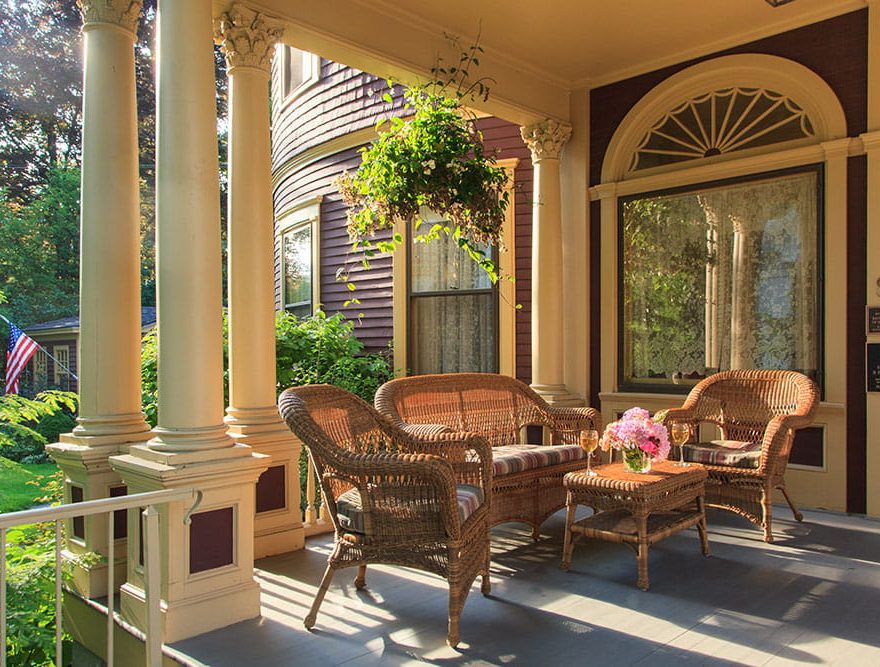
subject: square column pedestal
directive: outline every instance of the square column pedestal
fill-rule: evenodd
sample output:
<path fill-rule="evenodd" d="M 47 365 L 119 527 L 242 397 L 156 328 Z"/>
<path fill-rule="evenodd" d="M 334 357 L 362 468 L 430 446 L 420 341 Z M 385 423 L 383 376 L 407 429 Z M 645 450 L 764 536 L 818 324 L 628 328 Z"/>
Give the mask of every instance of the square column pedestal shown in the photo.
<path fill-rule="evenodd" d="M 126 485 L 110 466 L 109 457 L 126 452 L 132 443 L 81 444 L 79 439 L 69 434 L 61 435 L 61 442 L 46 445 L 47 452 L 63 471 L 64 477 L 64 504 L 128 495 Z M 64 521 L 66 538 L 61 558 L 72 567 L 71 585 L 78 594 L 87 598 L 99 598 L 108 595 L 106 557 L 108 553 L 109 529 L 107 516 L 102 514 Z M 114 543 L 114 580 L 112 588 L 116 590 L 125 580 L 127 524 L 124 510 L 114 513 L 113 525 Z M 82 558 L 85 554 L 100 554 L 104 559 Z"/>
<path fill-rule="evenodd" d="M 302 444 L 278 417 L 277 409 L 273 408 L 261 420 L 253 414 L 246 415 L 249 419 L 238 418 L 246 411 L 230 409 L 226 420 L 229 427 L 229 435 L 238 443 L 250 446 L 254 451 L 272 457 L 269 467 L 260 477 L 256 486 L 254 541 L 255 558 L 261 558 L 303 549 L 305 539 L 301 502 L 299 461 Z"/>
<path fill-rule="evenodd" d="M 129 494 L 173 488 L 193 488 L 203 494 L 188 523 L 184 521 L 191 507 L 181 502 L 157 506 L 159 511 L 163 642 L 168 643 L 197 635 L 260 615 L 260 588 L 253 578 L 254 544 L 255 482 L 267 468 L 270 458 L 242 445 L 230 447 L 194 452 L 174 452 L 156 451 L 147 446 L 131 447 L 129 454 L 111 457 L 110 463 L 128 487 Z M 142 514 L 131 510 L 128 517 L 128 556 L 127 579 L 120 592 L 122 617 L 142 629 L 146 626 L 143 533 Z"/>

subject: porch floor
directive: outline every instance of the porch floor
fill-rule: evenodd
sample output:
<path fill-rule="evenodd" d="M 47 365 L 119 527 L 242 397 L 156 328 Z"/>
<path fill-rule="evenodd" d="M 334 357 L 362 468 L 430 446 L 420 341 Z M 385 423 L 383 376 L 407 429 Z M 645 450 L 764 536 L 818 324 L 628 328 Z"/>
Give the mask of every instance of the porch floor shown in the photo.
<path fill-rule="evenodd" d="M 650 554 L 650 592 L 635 588 L 636 563 L 633 551 L 622 545 L 582 540 L 575 548 L 571 571 L 559 570 L 565 513 L 560 512 L 544 524 L 540 541 L 534 544 L 526 528 L 512 523 L 493 530 L 492 596 L 484 598 L 475 584 L 464 609 L 459 650 L 445 645 L 447 592 L 444 580 L 412 570 L 379 566 L 368 569 L 366 591 L 358 593 L 353 586 L 355 568 L 337 573 L 311 634 L 301 625 L 323 572 L 331 535 L 310 539 L 305 550 L 257 561 L 257 578 L 262 588 L 262 617 L 174 644 L 172 648 L 196 664 L 246 666 L 433 663 L 440 664 L 575 664 L 584 663 L 673 665 L 685 660 L 701 664 L 880 663 L 880 522 L 826 512 L 806 512 L 803 524 L 795 523 L 787 509 L 779 506 L 774 524 L 775 544 L 764 544 L 757 529 L 729 513 L 709 511 L 711 558 L 702 558 L 694 528 L 652 546 Z"/>

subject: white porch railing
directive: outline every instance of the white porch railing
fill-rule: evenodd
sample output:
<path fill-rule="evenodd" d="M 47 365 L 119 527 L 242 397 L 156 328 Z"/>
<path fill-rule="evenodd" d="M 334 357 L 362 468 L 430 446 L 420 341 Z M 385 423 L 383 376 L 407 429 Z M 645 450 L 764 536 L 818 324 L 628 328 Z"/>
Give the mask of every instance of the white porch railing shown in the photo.
<path fill-rule="evenodd" d="M 333 526 L 330 520 L 326 505 L 322 500 L 320 489 L 317 483 L 317 473 L 310 456 L 307 455 L 307 474 L 305 490 L 305 508 L 303 512 L 303 523 L 305 537 L 333 531 Z"/>
<path fill-rule="evenodd" d="M 192 502 L 192 506 L 185 516 L 186 522 L 201 498 L 201 492 L 191 489 L 170 489 L 115 498 L 109 498 L 4 514 L 0 514 L 0 665 L 6 667 L 7 610 L 6 589 L 6 542 L 8 529 L 30 524 L 53 521 L 55 525 L 55 665 L 62 665 L 62 579 L 61 572 L 62 520 L 107 513 L 108 520 L 107 573 L 108 587 L 106 657 L 107 666 L 112 667 L 114 654 L 114 627 L 117 622 L 124 623 L 113 609 L 114 553 L 114 511 L 143 508 L 144 526 L 144 567 L 146 608 L 145 649 L 147 667 L 162 665 L 162 646 L 160 604 L 161 567 L 159 544 L 159 513 L 155 506 L 175 502 Z"/>

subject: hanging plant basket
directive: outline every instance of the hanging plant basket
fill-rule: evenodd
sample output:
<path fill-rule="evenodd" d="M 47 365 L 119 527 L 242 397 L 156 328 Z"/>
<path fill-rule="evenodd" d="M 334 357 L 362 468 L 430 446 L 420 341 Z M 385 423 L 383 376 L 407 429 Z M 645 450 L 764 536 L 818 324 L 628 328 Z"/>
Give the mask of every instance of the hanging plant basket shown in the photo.
<path fill-rule="evenodd" d="M 490 245 L 501 247 L 501 233 L 509 200 L 507 171 L 495 165 L 495 158 L 484 151 L 481 133 L 473 126 L 475 118 L 462 102 L 473 95 L 488 99 L 488 89 L 483 79 L 467 86 L 468 67 L 479 64 L 476 55 L 481 49 L 475 45 L 462 52 L 458 66 L 445 69 L 438 66 L 434 71 L 438 79 L 425 88 L 407 88 L 404 93 L 404 116 L 379 121 L 379 139 L 361 150 L 362 162 L 357 171 L 343 173 L 335 182 L 348 208 L 348 231 L 356 249 L 364 251 L 366 266 L 374 252 L 393 252 L 402 242 L 401 234 L 393 235 L 390 240 L 373 241 L 378 231 L 392 229 L 397 222 L 412 223 L 416 240 L 431 241 L 446 232 L 489 274 L 494 283 L 498 278 L 497 267 L 484 249 Z M 422 214 L 430 211 L 443 217 L 448 223 L 423 224 Z M 390 90 L 383 97 L 388 104 L 394 103 Z"/>

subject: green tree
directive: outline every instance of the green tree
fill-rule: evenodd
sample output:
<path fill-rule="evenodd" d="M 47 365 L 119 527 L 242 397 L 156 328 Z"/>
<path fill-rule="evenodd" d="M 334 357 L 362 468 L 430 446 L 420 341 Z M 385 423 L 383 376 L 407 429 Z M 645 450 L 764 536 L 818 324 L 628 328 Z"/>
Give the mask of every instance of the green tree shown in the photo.
<path fill-rule="evenodd" d="M 8 301 L 4 306 L 5 314 L 18 325 L 25 326 L 40 321 L 73 315 L 77 312 L 78 292 L 79 243 L 79 170 L 75 168 L 55 168 L 49 171 L 46 184 L 37 191 L 35 198 L 25 205 L 17 202 L 6 193 L 0 191 L 0 287 L 6 294 Z"/>

